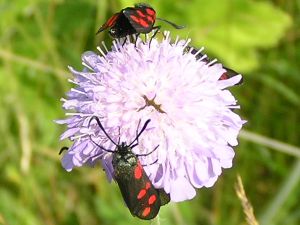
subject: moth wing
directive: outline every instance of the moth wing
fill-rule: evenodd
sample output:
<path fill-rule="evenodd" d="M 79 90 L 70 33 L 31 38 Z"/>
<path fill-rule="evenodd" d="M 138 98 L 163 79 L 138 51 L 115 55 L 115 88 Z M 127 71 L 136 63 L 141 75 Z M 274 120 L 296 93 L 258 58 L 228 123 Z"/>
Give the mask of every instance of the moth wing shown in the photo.
<path fill-rule="evenodd" d="M 131 7 L 123 10 L 123 13 L 127 18 L 132 26 L 136 31 L 138 33 L 149 33 L 152 29 L 155 21 L 156 15 L 154 9 L 147 7 L 135 8 L 131 8 Z"/>
<path fill-rule="evenodd" d="M 162 206 L 168 204 L 170 201 L 170 194 L 167 194 L 163 188 L 159 189 L 157 189 L 158 192 L 160 197 L 161 205 Z"/>
<path fill-rule="evenodd" d="M 122 194 L 124 200 L 132 215 L 141 218 L 139 219 L 149 220 L 154 218 L 158 214 L 161 204 L 159 193 L 157 189 L 153 186 L 147 175 L 140 164 L 135 167 L 139 167 L 141 174 L 138 179 L 135 175 L 136 168 L 133 169 L 132 174 L 129 179 L 116 179 Z"/>
<path fill-rule="evenodd" d="M 99 29 L 96 34 L 97 34 L 109 28 L 113 27 L 116 23 L 120 16 L 120 13 L 116 13 L 108 19 Z"/>

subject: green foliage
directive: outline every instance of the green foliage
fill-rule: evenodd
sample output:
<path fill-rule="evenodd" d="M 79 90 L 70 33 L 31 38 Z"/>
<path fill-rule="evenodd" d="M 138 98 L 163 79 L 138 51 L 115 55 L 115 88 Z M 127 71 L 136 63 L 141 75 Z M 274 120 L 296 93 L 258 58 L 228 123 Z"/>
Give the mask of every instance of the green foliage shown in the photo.
<path fill-rule="evenodd" d="M 65 144 L 58 141 L 63 128 L 55 124 L 52 120 L 64 117 L 59 100 L 71 86 L 67 81 L 70 76 L 66 65 L 71 65 L 78 69 L 82 68 L 80 56 L 85 50 L 95 50 L 100 41 L 111 42 L 106 32 L 95 37 L 95 33 L 101 24 L 113 13 L 136 2 L 131 0 L 108 1 L 80 0 L 76 1 L 64 0 L 20 0 L 16 1 L 2 0 L 0 4 L 0 134 L 2 138 L 0 142 L 0 224 L 61 224 L 65 225 L 84 224 L 152 224 L 132 217 L 125 206 L 116 184 L 109 184 L 99 165 L 94 168 L 84 168 L 76 169 L 70 173 L 64 171 L 60 164 L 59 148 Z M 182 37 L 192 37 L 194 47 L 205 47 L 210 57 L 215 56 L 227 66 L 243 73 L 245 80 L 243 85 L 232 89 L 241 105 L 241 114 L 248 122 L 245 128 L 257 134 L 261 134 L 273 139 L 259 138 L 250 139 L 250 133 L 241 134 L 240 144 L 236 151 L 235 168 L 226 170 L 215 186 L 208 189 L 200 189 L 196 198 L 191 201 L 164 206 L 161 211 L 159 220 L 161 224 L 210 224 L 223 225 L 246 224 L 240 203 L 233 188 L 237 172 L 242 176 L 247 194 L 254 207 L 255 213 L 263 224 L 286 224 L 295 225 L 300 223 L 299 192 L 299 160 L 293 152 L 300 152 L 299 147 L 300 98 L 298 89 L 300 85 L 300 35 L 300 5 L 297 0 L 284 1 L 266 0 L 257 1 L 251 0 L 181 0 L 175 1 L 171 0 L 157 1 L 149 1 L 157 11 L 158 16 L 187 27 L 183 30 L 175 30 L 167 24 L 161 24 L 164 29 L 170 29 Z M 288 150 L 293 149 L 289 154 L 270 150 L 283 148 Z M 282 145 L 273 140 L 282 141 Z"/>

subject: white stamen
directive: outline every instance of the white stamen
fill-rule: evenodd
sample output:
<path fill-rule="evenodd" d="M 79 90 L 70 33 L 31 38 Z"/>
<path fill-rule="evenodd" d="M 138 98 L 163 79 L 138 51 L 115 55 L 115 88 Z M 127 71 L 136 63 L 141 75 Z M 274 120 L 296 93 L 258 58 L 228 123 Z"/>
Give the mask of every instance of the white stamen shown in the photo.
<path fill-rule="evenodd" d="M 71 83 L 78 85 L 79 85 L 79 83 L 71 79 L 68 79 L 68 82 Z"/>
<path fill-rule="evenodd" d="M 196 61 L 202 61 L 203 59 L 207 58 L 207 55 L 205 53 L 201 58 Z"/>
<path fill-rule="evenodd" d="M 74 88 L 71 88 L 71 91 L 79 93 L 85 95 L 87 95 L 87 93 L 80 91 Z"/>
<path fill-rule="evenodd" d="M 171 31 L 164 31 L 164 34 L 165 38 L 164 37 L 165 40 L 169 40 L 170 32 Z"/>
<path fill-rule="evenodd" d="M 179 40 L 179 36 L 177 34 L 175 41 L 174 42 L 175 47 L 176 46 Z"/>
<path fill-rule="evenodd" d="M 202 47 L 194 54 L 195 56 L 195 57 L 204 50 L 204 47 Z M 205 56 L 207 57 L 206 54 Z"/>
<path fill-rule="evenodd" d="M 119 40 L 115 40 L 113 41 L 114 49 L 115 51 L 120 52 L 119 49 L 119 44 L 120 46 Z"/>
<path fill-rule="evenodd" d="M 83 134 L 70 137 L 70 140 L 74 141 L 74 140 L 84 137 L 91 135 L 87 133 L 85 133 Z"/>
<path fill-rule="evenodd" d="M 95 70 L 83 61 L 82 64 L 82 65 L 92 71 L 93 71 Z"/>
<path fill-rule="evenodd" d="M 98 45 L 97 49 L 102 55 L 105 59 L 106 57 L 106 55 Z"/>
<path fill-rule="evenodd" d="M 94 114 L 80 113 L 65 113 L 66 116 L 75 116 L 86 117 L 90 117 L 94 116 Z"/>
<path fill-rule="evenodd" d="M 209 66 L 210 66 L 217 62 L 217 59 L 215 59 L 211 61 L 206 65 Z"/>
<path fill-rule="evenodd" d="M 190 37 L 189 39 L 187 39 L 185 44 L 184 44 L 183 48 L 186 48 L 191 41 Z"/>
<path fill-rule="evenodd" d="M 108 49 L 104 41 L 101 42 L 103 46 L 106 51 L 106 53 L 108 53 Z"/>

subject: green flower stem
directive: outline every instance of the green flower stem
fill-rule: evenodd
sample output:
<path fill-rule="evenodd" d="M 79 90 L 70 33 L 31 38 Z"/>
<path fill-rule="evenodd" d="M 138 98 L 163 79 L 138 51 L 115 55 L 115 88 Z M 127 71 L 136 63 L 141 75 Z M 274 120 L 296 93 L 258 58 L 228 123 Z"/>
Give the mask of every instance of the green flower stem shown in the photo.
<path fill-rule="evenodd" d="M 269 138 L 255 133 L 249 131 L 241 130 L 239 137 L 243 139 L 249 141 L 265 146 L 283 153 L 287 154 L 300 158 L 300 148 L 295 146 L 278 141 L 274 139 Z"/>

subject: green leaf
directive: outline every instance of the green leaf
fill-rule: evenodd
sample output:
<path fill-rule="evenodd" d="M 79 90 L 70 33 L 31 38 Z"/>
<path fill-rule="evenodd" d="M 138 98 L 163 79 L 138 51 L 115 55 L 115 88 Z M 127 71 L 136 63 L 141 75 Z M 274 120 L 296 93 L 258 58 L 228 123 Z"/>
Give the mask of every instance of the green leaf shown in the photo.
<path fill-rule="evenodd" d="M 198 4 L 202 7 L 196 7 L 192 3 L 186 10 L 190 13 L 189 21 L 192 25 L 191 34 L 196 45 L 200 47 L 205 46 L 208 50 L 219 58 L 227 65 L 234 65 L 236 70 L 249 71 L 257 68 L 259 64 L 256 55 L 257 48 L 265 48 L 275 46 L 283 35 L 286 30 L 291 24 L 291 18 L 279 9 L 267 2 L 256 2 L 248 0 L 229 0 L 221 2 L 217 0 L 203 1 L 197 0 Z"/>

